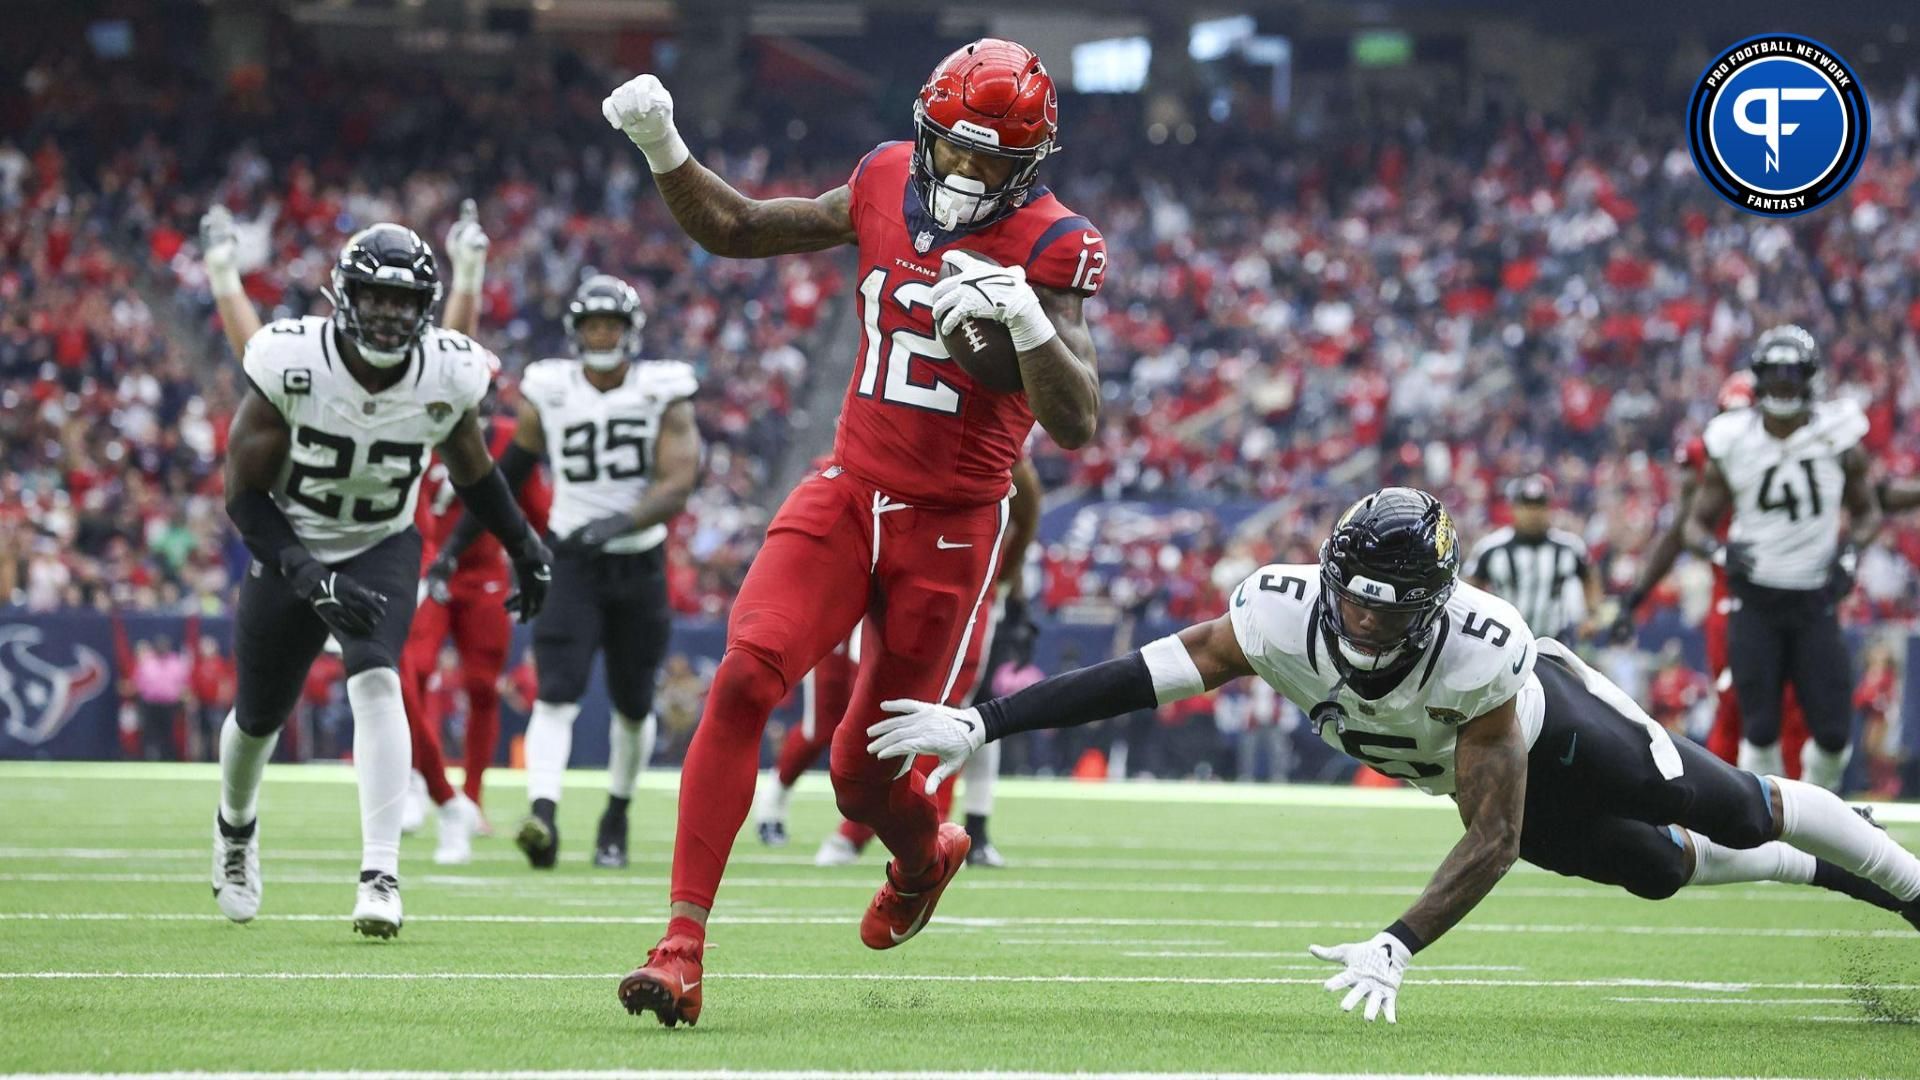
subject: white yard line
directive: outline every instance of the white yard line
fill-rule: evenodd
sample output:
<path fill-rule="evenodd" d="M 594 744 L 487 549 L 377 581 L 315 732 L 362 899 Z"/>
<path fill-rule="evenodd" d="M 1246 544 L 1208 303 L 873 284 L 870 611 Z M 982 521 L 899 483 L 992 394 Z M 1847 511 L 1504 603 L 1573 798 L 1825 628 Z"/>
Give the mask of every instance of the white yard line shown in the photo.
<path fill-rule="evenodd" d="M 356 1070 L 301 1070 L 297 1072 L 0 1072 L 14 1080 L 375 1080 L 380 1077 L 395 1080 L 832 1080 L 839 1077 L 848 1080 L 1437 1080 L 1511 1080 L 1511 1075 L 1491 1072 L 1203 1072 L 1028 1072 L 1024 1070 L 917 1070 L 821 1070 L 817 1068 L 563 1068 L 544 1070 L 515 1069 L 510 1072 L 360 1072 Z M 1571 1074 L 1525 1074 L 1537 1080 L 1658 1080 L 1652 1076 L 1575 1076 Z M 1729 1076 L 1700 1076 L 1692 1080 L 1735 1080 Z"/>
<path fill-rule="evenodd" d="M 1849 1005 L 1856 1004 L 1853 998 L 1801 998 L 1692 997 L 1621 996 L 1614 996 L 1609 1001 L 1624 1003 L 1695 1004 L 1780 1005 L 1805 1005 L 1828 1004 Z"/>
<path fill-rule="evenodd" d="M 1325 979 L 1257 976 L 1179 977 L 1060 974 L 1049 975 L 944 974 L 869 971 L 837 973 L 796 972 L 706 972 L 707 979 L 788 982 L 892 982 L 973 984 L 1154 985 L 1233 986 L 1245 985 L 1321 986 Z M 426 972 L 224 972 L 50 971 L 42 972 L 0 972 L 0 981 L 120 980 L 203 981 L 550 981 L 619 980 L 624 973 Z M 1407 984 L 1485 989 L 1521 988 L 1538 989 L 1667 989 L 1742 994 L 1752 991 L 1846 991 L 1851 984 L 1802 982 L 1734 982 L 1632 978 L 1571 979 L 1510 979 L 1467 977 L 1426 978 L 1409 975 Z M 1920 984 L 1877 984 L 1879 990 L 1920 990 Z"/>
<path fill-rule="evenodd" d="M 937 921 L 943 931 L 976 932 L 1023 930 L 1039 927 L 1115 927 L 1265 930 L 1329 930 L 1378 929 L 1377 921 L 1349 920 L 1307 920 L 1060 917 L 1016 917 L 996 918 L 941 915 Z M 1912 929 L 1830 929 L 1706 926 L 1659 926 L 1592 924 L 1526 924 L 1464 922 L 1449 933 L 1530 934 L 1588 934 L 1697 937 L 1823 938 L 1912 939 Z M 409 922 L 551 925 L 631 925 L 664 926 L 664 920 L 658 915 L 618 916 L 492 914 L 408 914 Z M 227 921 L 219 914 L 102 912 L 0 912 L 0 921 L 160 921 Z M 857 911 L 840 914 L 799 913 L 734 916 L 723 913 L 713 923 L 718 931 L 730 926 L 848 925 L 857 920 Z M 259 923 L 345 921 L 345 914 L 265 914 L 254 920 Z"/>
<path fill-rule="evenodd" d="M 1420 892 L 1420 884 L 1319 884 L 1288 881 L 1238 883 L 1047 880 L 978 876 L 969 878 L 970 890 L 1082 893 L 1108 891 L 1181 895 L 1287 895 L 1343 897 L 1359 895 L 1413 898 Z M 635 889 L 670 886 L 669 877 L 637 875 L 600 876 L 486 877 L 439 872 L 403 874 L 403 881 L 459 888 L 510 885 L 535 889 Z M 206 874 L 104 871 L 84 873 L 26 871 L 0 873 L 0 883 L 205 884 Z M 1734 899 L 1764 900 L 1768 903 L 1839 903 L 1848 899 L 1833 891 L 1763 885 L 1734 888 L 1719 887 L 1678 892 L 1672 901 L 1722 903 Z M 791 877 L 729 877 L 724 880 L 729 889 L 828 890 L 871 892 L 875 885 L 869 876 L 812 875 Z M 1623 893 L 1608 886 L 1584 883 L 1565 886 L 1514 885 L 1499 889 L 1496 896 L 1515 899 L 1599 899 L 1625 897 Z M 272 884 L 333 885 L 352 878 L 340 874 L 298 873 L 269 873 L 266 879 Z"/>

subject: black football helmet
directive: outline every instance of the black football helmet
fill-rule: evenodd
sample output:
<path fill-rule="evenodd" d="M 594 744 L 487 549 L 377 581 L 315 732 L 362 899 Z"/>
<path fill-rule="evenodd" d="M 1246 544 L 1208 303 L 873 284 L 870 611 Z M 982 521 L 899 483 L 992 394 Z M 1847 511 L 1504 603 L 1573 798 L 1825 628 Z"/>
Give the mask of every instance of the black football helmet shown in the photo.
<path fill-rule="evenodd" d="M 331 288 L 326 294 L 335 307 L 333 321 L 339 332 L 355 344 L 361 356 L 376 367 L 390 367 L 402 362 L 429 327 L 443 290 L 431 247 L 411 229 L 392 223 L 379 223 L 354 234 L 343 247 L 331 273 Z"/>
<path fill-rule="evenodd" d="M 1821 361 L 1818 345 L 1810 333 L 1799 325 L 1783 324 L 1766 330 L 1758 339 L 1751 355 L 1750 365 L 1754 378 L 1755 404 L 1767 415 L 1784 418 L 1798 417 L 1809 411 L 1822 390 Z"/>
<path fill-rule="evenodd" d="M 647 321 L 638 294 L 627 282 L 611 275 L 597 274 L 586 279 L 577 289 L 569 304 L 563 322 L 568 339 L 577 356 L 589 367 L 599 370 L 611 369 L 637 355 L 640 345 L 640 332 Z M 628 328 L 617 349 L 601 351 L 588 350 L 578 336 L 578 321 L 591 315 L 609 315 L 624 319 Z"/>
<path fill-rule="evenodd" d="M 1453 523 L 1439 500 L 1425 491 L 1394 486 L 1371 494 L 1354 503 L 1342 516 L 1320 550 L 1322 617 L 1337 668 L 1346 676 L 1390 670 L 1411 662 L 1428 646 L 1439 617 L 1455 587 L 1459 562 L 1458 541 Z"/>

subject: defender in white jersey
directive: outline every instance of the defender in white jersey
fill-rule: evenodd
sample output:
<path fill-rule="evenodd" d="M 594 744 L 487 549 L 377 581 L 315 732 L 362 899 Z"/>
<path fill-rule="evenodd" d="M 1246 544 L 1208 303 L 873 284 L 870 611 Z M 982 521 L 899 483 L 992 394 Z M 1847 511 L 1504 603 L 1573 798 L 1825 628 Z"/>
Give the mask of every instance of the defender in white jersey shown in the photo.
<path fill-rule="evenodd" d="M 343 249 L 332 275 L 334 316 L 275 321 L 249 339 L 242 362 L 250 387 L 232 422 L 225 476 L 228 513 L 255 559 L 240 589 L 236 621 L 237 695 L 221 734 L 222 791 L 214 833 L 213 893 L 223 913 L 241 923 L 255 916 L 261 893 L 255 799 L 261 775 L 311 664 L 330 634 L 341 643 L 355 728 L 354 755 L 362 812 L 364 858 L 352 923 L 364 935 L 392 938 L 402 921 L 397 875 L 398 849 L 411 754 L 397 666 L 416 604 L 421 541 L 412 524 L 419 483 L 429 452 L 437 448 L 469 513 L 500 537 L 513 562 L 517 588 L 506 604 L 524 619 L 540 610 L 551 559 L 521 513 L 487 451 L 474 414 L 492 379 L 496 361 L 463 334 L 429 328 L 440 287 L 431 249 L 409 229 L 382 223 L 353 236 Z"/>
<path fill-rule="evenodd" d="M 1672 738 L 1622 692 L 1551 638 L 1535 639 L 1509 604 L 1457 580 L 1457 537 L 1438 499 L 1411 488 L 1389 488 L 1363 498 L 1344 513 L 1314 565 L 1273 565 L 1258 570 L 1235 591 L 1228 613 L 1115 660 L 1045 680 L 1015 694 L 963 710 L 910 700 L 883 704 L 894 716 L 870 726 L 870 750 L 882 758 L 932 753 L 943 760 L 927 779 L 931 788 L 986 742 L 1016 731 L 1081 724 L 1202 694 L 1236 677 L 1255 674 L 1308 713 L 1322 739 L 1361 761 L 1457 802 L 1466 831 L 1403 917 L 1368 941 L 1310 949 L 1314 956 L 1343 966 L 1325 988 L 1348 991 L 1342 1006 L 1395 1020 L 1397 989 L 1411 956 L 1470 912 L 1518 858 L 1560 873 L 1620 886 L 1648 899 L 1668 898 L 1682 886 L 1772 879 L 1820 885 L 1898 913 L 1920 929 L 1920 861 L 1823 788 L 1734 769 L 1689 740 Z"/>
<path fill-rule="evenodd" d="M 502 460 L 503 471 L 516 482 L 543 455 L 549 462 L 554 492 L 548 523 L 557 556 L 548 611 L 535 623 L 533 647 L 540 685 L 526 735 L 531 811 L 517 833 L 517 843 L 535 868 L 552 868 L 557 858 L 559 836 L 555 818 L 575 722 L 595 654 L 605 649 L 608 690 L 613 704 L 608 804 L 599 822 L 593 862 L 607 869 L 628 864 L 628 811 L 637 774 L 651 756 L 657 725 L 652 709 L 656 677 L 672 629 L 664 571 L 664 545 L 670 520 L 682 511 L 696 483 L 701 450 L 691 399 L 698 386 L 692 367 L 684 362 L 636 359 L 644 317 L 636 291 L 618 278 L 597 274 L 578 287 L 565 321 L 577 358 L 540 360 L 525 368 L 514 442 Z M 452 562 L 476 531 L 461 522 L 430 573 L 451 572 Z"/>
<path fill-rule="evenodd" d="M 1805 715 L 1810 738 L 1802 750 L 1802 773 L 1810 782 L 1837 789 L 1848 758 L 1851 733 L 1851 664 L 1836 608 L 1852 586 L 1857 553 L 1877 533 L 1882 515 L 1869 478 L 1869 461 L 1861 442 L 1870 426 L 1862 410 L 1850 400 L 1819 401 L 1820 359 L 1816 341 L 1802 327 L 1787 325 L 1767 330 L 1753 349 L 1756 405 L 1722 413 L 1709 424 L 1703 437 L 1709 462 L 1687 529 L 1688 543 L 1725 564 L 1733 604 L 1728 621 L 1728 663 L 1744 723 L 1738 763 L 1759 772 L 1782 771 L 1779 742 L 1783 688 L 1791 682 Z M 1724 546 L 1714 538 L 1714 529 L 1730 510 L 1731 522 Z"/>

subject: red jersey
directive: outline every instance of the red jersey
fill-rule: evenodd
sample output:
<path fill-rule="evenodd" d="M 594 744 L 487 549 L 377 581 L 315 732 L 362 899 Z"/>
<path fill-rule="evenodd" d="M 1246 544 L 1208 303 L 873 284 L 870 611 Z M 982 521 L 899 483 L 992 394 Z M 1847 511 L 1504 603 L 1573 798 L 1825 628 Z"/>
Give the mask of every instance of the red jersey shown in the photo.
<path fill-rule="evenodd" d="M 462 509 L 452 485 L 447 481 L 445 468 L 436 455 L 422 483 L 422 491 L 417 503 L 415 524 L 423 539 L 422 568 L 429 566 L 459 520 Z M 474 572 L 491 576 L 504 573 L 507 563 L 499 541 L 489 532 L 483 530 L 462 554 L 456 565 L 456 574 Z M 544 475 L 537 469 L 528 475 L 517 493 L 517 500 L 535 530 L 544 533 L 551 500 L 551 488 Z M 502 456 L 513 438 L 515 424 L 506 417 L 496 416 L 484 421 L 488 425 L 489 452 L 496 460 Z"/>
<path fill-rule="evenodd" d="M 945 232 L 929 217 L 911 183 L 913 147 L 909 141 L 881 144 L 863 159 L 850 178 L 850 215 L 858 241 L 860 268 L 857 303 L 862 325 L 861 347 L 836 431 L 835 462 L 849 472 L 910 504 L 974 507 L 1005 497 L 1034 420 L 1024 393 L 1002 394 L 980 387 L 952 361 L 933 331 L 930 297 L 946 249 L 968 250 L 1004 265 L 1023 265 L 1032 283 L 1091 296 L 1098 290 L 1108 264 L 1102 234 L 1043 188 L 1035 188 L 1024 205 L 991 225 L 965 232 Z"/>

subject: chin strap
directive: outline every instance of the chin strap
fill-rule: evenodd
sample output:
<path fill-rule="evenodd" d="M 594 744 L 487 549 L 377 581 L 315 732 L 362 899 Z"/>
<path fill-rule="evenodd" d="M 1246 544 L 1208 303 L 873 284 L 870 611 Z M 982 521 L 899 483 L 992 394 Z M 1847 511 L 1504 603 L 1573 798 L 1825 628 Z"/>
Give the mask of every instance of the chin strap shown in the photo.
<path fill-rule="evenodd" d="M 1343 673 L 1327 693 L 1326 699 L 1318 703 L 1310 710 L 1309 721 L 1312 725 L 1316 737 L 1322 737 L 1322 731 L 1329 722 L 1335 726 L 1336 733 L 1344 733 L 1345 709 L 1337 702 L 1337 696 L 1348 683 L 1350 676 Z"/>

